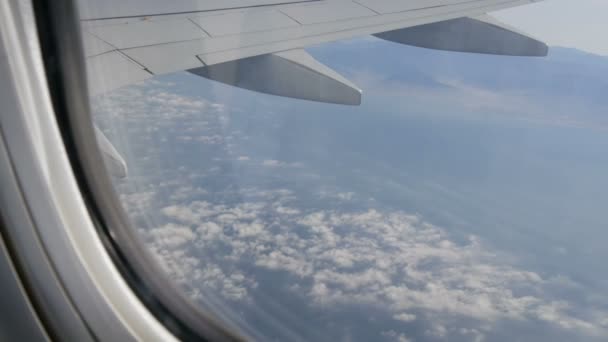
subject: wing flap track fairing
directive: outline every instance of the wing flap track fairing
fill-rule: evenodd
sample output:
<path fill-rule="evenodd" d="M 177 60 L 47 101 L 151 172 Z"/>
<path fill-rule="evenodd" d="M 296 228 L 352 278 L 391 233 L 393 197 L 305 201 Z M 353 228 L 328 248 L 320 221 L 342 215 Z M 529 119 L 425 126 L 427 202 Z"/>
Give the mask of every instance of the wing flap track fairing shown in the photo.
<path fill-rule="evenodd" d="M 297 49 L 236 60 L 188 70 L 194 74 L 230 85 L 258 92 L 286 97 L 329 103 L 352 105 L 359 105 L 361 101 L 361 90 L 355 85 L 330 68 L 319 62 L 302 49 Z"/>
<path fill-rule="evenodd" d="M 518 56 L 545 57 L 549 51 L 546 44 L 501 22 L 488 15 L 474 17 L 465 17 L 423 25 L 375 34 L 376 37 L 390 41 L 408 45 L 439 50 L 499 55 Z"/>

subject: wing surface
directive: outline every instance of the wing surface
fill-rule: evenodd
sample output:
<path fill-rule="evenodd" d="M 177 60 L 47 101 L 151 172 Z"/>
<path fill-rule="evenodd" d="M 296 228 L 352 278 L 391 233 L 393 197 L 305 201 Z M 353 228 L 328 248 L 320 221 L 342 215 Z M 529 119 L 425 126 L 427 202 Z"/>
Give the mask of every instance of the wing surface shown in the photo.
<path fill-rule="evenodd" d="M 457 51 L 514 55 L 546 55 L 546 45 L 522 33 L 502 25 L 488 16 L 486 12 L 537 2 L 533 0 L 228 0 L 141 1 L 127 0 L 95 1 L 81 0 L 80 3 L 85 50 L 87 60 L 90 91 L 95 95 L 158 75 L 184 70 L 212 79 L 233 85 L 271 94 L 334 103 L 357 104 L 361 101 L 353 98 L 353 91 L 360 92 L 356 87 L 316 61 L 303 50 L 306 46 L 359 36 L 374 34 L 382 38 L 404 44 Z M 278 93 L 276 85 L 288 82 L 285 75 L 301 75 L 300 80 L 311 80 L 310 84 L 290 85 Z M 337 86 L 335 91 L 315 96 L 310 89 L 328 84 Z M 480 48 L 481 44 L 505 38 L 511 45 Z M 262 68 L 265 73 L 255 72 L 259 90 L 251 80 L 251 67 Z M 437 43 L 437 35 L 446 34 L 442 43 Z M 285 73 L 289 65 L 299 70 Z M 344 90 L 345 85 L 351 87 L 351 91 Z M 227 73 L 231 67 L 236 71 Z M 471 36 L 480 41 L 471 41 Z M 305 91 L 295 91 L 303 87 Z"/>

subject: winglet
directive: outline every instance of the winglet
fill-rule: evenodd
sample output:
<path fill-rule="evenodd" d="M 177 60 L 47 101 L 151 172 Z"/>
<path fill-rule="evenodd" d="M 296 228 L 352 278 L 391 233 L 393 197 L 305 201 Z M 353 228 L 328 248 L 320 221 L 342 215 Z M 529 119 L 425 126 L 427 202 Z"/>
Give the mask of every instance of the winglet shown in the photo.
<path fill-rule="evenodd" d="M 98 127 L 94 126 L 96 137 L 100 148 L 102 152 L 104 163 L 106 167 L 112 176 L 119 178 L 125 178 L 128 172 L 126 163 L 122 157 L 115 148 L 112 144 Z"/>
<path fill-rule="evenodd" d="M 189 70 L 187 71 L 206 78 L 253 91 L 287 97 L 321 102 L 351 105 L 359 105 L 361 101 L 361 90 L 355 85 L 330 68 L 317 61 L 303 49 L 295 49 L 272 54 L 257 56 Z"/>
<path fill-rule="evenodd" d="M 548 48 L 546 44 L 485 14 L 477 17 L 466 17 L 391 31 L 375 34 L 376 37 L 403 44 L 433 49 L 441 50 L 487 54 L 515 56 L 545 57 L 548 53 Z"/>

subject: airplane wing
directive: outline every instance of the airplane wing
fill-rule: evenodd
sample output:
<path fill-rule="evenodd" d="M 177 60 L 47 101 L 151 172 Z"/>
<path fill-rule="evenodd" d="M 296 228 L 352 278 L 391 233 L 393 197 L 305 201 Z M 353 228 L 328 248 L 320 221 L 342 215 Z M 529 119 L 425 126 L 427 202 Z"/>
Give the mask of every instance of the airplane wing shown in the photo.
<path fill-rule="evenodd" d="M 325 102 L 355 105 L 361 103 L 361 91 L 351 82 L 307 54 L 304 48 L 311 45 L 370 34 L 399 43 L 444 50 L 522 56 L 545 56 L 548 52 L 545 44 L 499 22 L 485 13 L 535 2 L 540 0 L 196 0 L 168 1 L 152 0 L 148 1 L 118 0 L 104 1 L 80 0 L 80 8 L 90 92 L 98 94 L 158 75 L 185 70 L 200 76 L 247 89 L 281 96 Z"/>
<path fill-rule="evenodd" d="M 258 92 L 300 99 L 350 105 L 361 104 L 361 90 L 351 82 L 309 55 L 303 48 L 311 45 L 370 34 L 383 39 L 403 44 L 442 50 L 518 56 L 545 56 L 548 52 L 545 44 L 490 17 L 488 12 L 531 3 L 536 0 L 222 0 L 143 1 L 131 0 L 80 0 L 81 24 L 83 35 L 90 93 L 96 95 L 158 75 L 185 70 L 202 77 Z M 127 169 L 124 160 L 101 131 L 97 130 L 99 143 L 111 173 L 121 178 L 126 177 Z"/>

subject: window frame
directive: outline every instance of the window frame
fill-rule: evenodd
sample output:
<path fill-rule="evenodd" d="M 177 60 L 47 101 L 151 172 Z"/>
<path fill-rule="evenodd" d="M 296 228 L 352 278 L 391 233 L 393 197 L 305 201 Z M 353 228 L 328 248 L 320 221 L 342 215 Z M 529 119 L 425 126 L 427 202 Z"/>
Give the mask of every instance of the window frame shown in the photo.
<path fill-rule="evenodd" d="M 112 184 L 110 177 L 103 163 L 102 156 L 96 141 L 90 109 L 86 78 L 86 70 L 76 0 L 33 0 L 35 17 L 48 89 L 63 142 L 82 197 L 103 245 L 125 281 L 154 317 L 180 340 L 239 340 L 243 338 L 231 331 L 209 313 L 194 305 L 176 286 L 155 261 L 131 225 Z"/>

